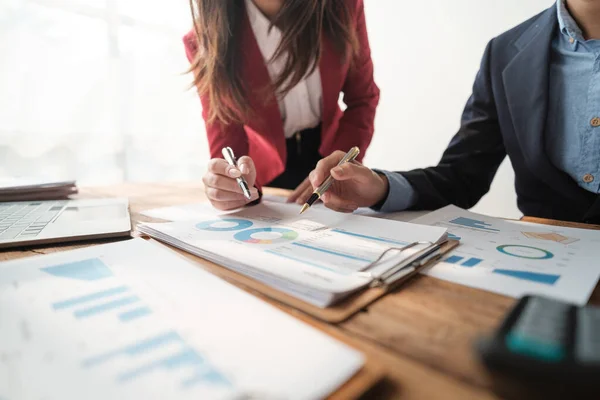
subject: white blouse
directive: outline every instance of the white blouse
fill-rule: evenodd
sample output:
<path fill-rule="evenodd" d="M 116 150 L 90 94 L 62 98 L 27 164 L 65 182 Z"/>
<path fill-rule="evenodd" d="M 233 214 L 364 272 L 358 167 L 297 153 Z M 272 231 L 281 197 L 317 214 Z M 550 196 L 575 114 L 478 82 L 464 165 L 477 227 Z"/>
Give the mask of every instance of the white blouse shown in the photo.
<path fill-rule="evenodd" d="M 293 88 L 282 98 L 277 98 L 284 125 L 284 131 L 286 138 L 290 138 L 300 131 L 318 126 L 321 121 L 322 111 L 322 90 L 320 73 L 317 66 L 314 72 L 306 77 Z M 251 0 L 245 0 L 248 15 L 252 28 L 272 81 L 276 79 L 282 71 L 285 65 L 285 55 L 269 62 L 274 54 L 281 40 L 281 32 L 277 27 L 273 27 L 269 33 L 270 21 Z"/>

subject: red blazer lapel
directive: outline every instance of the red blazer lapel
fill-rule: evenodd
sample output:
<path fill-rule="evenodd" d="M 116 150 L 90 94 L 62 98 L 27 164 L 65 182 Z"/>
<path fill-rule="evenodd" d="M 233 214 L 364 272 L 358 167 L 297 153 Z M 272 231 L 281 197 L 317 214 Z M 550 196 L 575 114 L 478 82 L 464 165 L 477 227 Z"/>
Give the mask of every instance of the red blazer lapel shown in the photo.
<path fill-rule="evenodd" d="M 319 69 L 321 77 L 323 110 L 322 108 L 322 120 L 321 145 L 319 150 L 322 156 L 327 156 L 338 135 L 337 128 L 341 112 L 338 103 L 340 93 L 342 89 L 349 66 L 348 62 L 344 63 L 329 38 L 324 34 L 322 37 L 322 51 Z"/>
<path fill-rule="evenodd" d="M 336 113 L 340 90 L 341 72 L 341 64 L 340 59 L 335 51 L 331 42 L 324 34 L 322 40 L 322 52 L 319 67 L 323 96 L 322 101 L 323 105 L 322 116 L 323 126 L 328 126 L 333 119 Z"/>
<path fill-rule="evenodd" d="M 255 37 L 246 12 L 244 10 L 242 20 L 241 40 L 242 66 L 242 78 L 246 89 L 252 112 L 251 119 L 246 125 L 252 132 L 263 136 L 264 142 L 273 144 L 275 149 L 281 156 L 285 166 L 285 158 L 286 146 L 282 119 L 277 100 L 273 92 L 269 90 L 271 79 L 261 52 Z"/>

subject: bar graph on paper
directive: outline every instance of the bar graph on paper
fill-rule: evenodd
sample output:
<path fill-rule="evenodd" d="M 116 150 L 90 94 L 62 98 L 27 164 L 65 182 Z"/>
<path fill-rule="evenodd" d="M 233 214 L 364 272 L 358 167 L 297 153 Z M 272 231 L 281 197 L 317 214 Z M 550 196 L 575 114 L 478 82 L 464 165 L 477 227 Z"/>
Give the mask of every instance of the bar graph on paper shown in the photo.
<path fill-rule="evenodd" d="M 113 313 L 121 322 L 130 322 L 149 315 L 152 313 L 151 309 L 143 304 L 140 298 L 130 291 L 127 286 L 120 285 L 111 287 L 98 291 L 94 291 L 81 295 L 60 300 L 52 304 L 52 308 L 58 312 L 71 312 L 75 319 L 86 319 Z M 96 282 L 113 277 L 112 271 L 98 258 L 94 258 L 71 263 L 43 268 L 42 271 L 55 277 L 79 281 Z"/>
<path fill-rule="evenodd" d="M 114 349 L 108 349 L 104 352 L 81 360 L 81 367 L 90 370 L 105 367 L 111 368 L 116 365 L 137 365 L 123 370 L 115 369 L 114 378 L 118 384 L 127 384 L 155 373 L 186 370 L 187 375 L 178 384 L 181 389 L 187 389 L 196 385 L 205 385 L 231 387 L 231 383 L 225 375 L 212 366 L 206 356 L 188 344 L 182 336 L 175 331 L 168 331 L 156 335 L 137 339 L 126 346 Z M 42 272 L 57 279 L 89 284 L 90 288 L 87 292 L 59 299 L 49 305 L 53 312 L 70 315 L 75 322 L 81 323 L 98 318 L 114 318 L 120 323 L 127 324 L 153 315 L 151 308 L 127 285 L 122 285 L 105 262 L 99 258 L 92 258 L 70 263 L 41 268 Z"/>
<path fill-rule="evenodd" d="M 501 230 L 493 228 L 493 225 L 484 221 L 482 221 L 470 218 L 462 217 L 457 217 L 457 218 L 450 220 L 449 223 L 455 225 L 468 228 L 480 230 L 490 232 L 498 232 Z"/>

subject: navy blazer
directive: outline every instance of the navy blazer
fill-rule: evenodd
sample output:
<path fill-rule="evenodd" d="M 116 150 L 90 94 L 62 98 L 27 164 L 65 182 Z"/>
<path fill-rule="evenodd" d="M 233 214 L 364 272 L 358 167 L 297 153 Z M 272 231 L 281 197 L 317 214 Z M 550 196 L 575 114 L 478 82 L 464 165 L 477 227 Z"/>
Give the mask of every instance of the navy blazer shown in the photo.
<path fill-rule="evenodd" d="M 413 209 L 435 209 L 451 204 L 464 208 L 471 208 L 488 192 L 492 181 L 503 159 L 508 154 L 516 175 L 515 184 L 519 209 L 527 216 L 591 223 L 600 223 L 600 196 L 582 189 L 565 173 L 554 166 L 546 153 L 544 136 L 547 117 L 549 90 L 549 74 L 552 41 L 558 31 L 556 5 L 507 32 L 495 38 L 488 44 L 473 88 L 473 92 L 465 107 L 459 132 L 455 135 L 438 165 L 434 167 L 401 173 L 411 184 L 419 196 Z"/>

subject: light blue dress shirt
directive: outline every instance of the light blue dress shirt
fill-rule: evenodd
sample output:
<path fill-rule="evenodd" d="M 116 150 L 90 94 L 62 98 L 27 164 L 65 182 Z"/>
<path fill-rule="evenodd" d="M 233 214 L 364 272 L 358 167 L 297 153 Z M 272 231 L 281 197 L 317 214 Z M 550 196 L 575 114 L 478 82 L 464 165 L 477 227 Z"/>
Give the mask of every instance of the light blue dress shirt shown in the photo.
<path fill-rule="evenodd" d="M 559 169 L 565 172 L 583 188 L 594 193 L 600 193 L 600 127 L 593 126 L 600 117 L 600 40 L 585 40 L 581 30 L 568 11 L 564 0 L 557 0 L 558 19 L 560 30 L 552 45 L 552 56 L 549 81 L 549 102 L 545 140 L 546 150 L 553 164 Z M 379 211 L 384 212 L 402 211 L 411 207 L 418 201 L 418 195 L 409 183 L 401 174 L 376 170 L 386 176 L 389 182 L 389 193 Z"/>
<path fill-rule="evenodd" d="M 581 30 L 568 11 L 563 0 L 559 0 L 557 4 L 560 33 L 554 40 L 552 46 L 552 60 L 550 68 L 549 102 L 545 140 L 547 154 L 554 165 L 559 169 L 565 172 L 582 188 L 594 193 L 600 193 L 600 125 L 600 111 L 600 40 L 585 40 Z"/>

